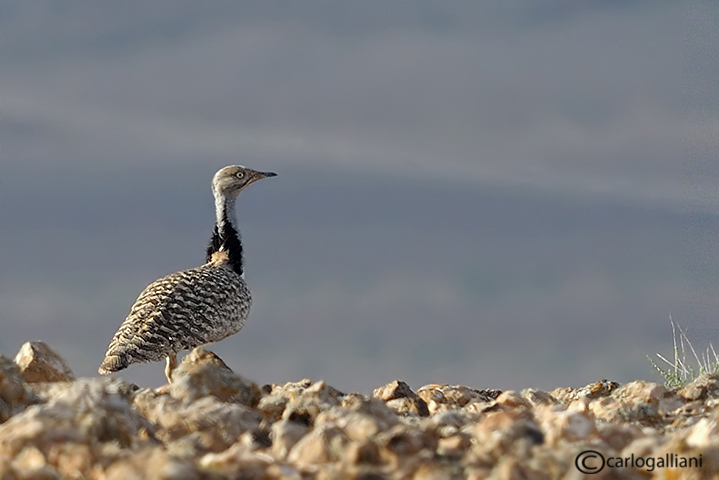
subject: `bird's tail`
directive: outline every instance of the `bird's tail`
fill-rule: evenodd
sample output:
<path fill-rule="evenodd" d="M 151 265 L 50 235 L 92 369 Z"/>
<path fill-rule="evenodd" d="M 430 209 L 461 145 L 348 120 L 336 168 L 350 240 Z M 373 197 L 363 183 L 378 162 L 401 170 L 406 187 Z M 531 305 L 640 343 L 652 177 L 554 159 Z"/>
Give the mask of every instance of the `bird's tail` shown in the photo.
<path fill-rule="evenodd" d="M 98 370 L 99 374 L 106 375 L 119 371 L 127 367 L 129 363 L 127 357 L 124 355 L 108 354 L 105 358 Z"/>

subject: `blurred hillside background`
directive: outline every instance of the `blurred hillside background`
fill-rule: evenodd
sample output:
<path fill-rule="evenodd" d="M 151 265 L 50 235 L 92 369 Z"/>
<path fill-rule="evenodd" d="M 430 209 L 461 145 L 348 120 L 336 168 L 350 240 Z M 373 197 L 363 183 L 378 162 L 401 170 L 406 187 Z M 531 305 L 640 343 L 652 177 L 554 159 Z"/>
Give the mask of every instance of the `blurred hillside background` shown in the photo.
<path fill-rule="evenodd" d="M 249 188 L 237 202 L 246 249 L 246 277 L 255 298 L 250 321 L 241 333 L 212 347 L 234 370 L 261 383 L 320 377 L 344 390 L 365 390 L 400 377 L 415 387 L 437 381 L 491 388 L 548 388 L 608 378 L 622 382 L 640 378 L 657 379 L 644 355 L 671 352 L 670 313 L 700 348 L 719 343 L 719 34 L 716 2 L 523 0 L 486 2 L 448 0 L 253 2 L 128 0 L 123 2 L 5 0 L 0 8 L 0 353 L 12 356 L 26 339 L 45 339 L 82 375 L 94 375 L 112 335 L 140 291 L 154 278 L 201 263 L 214 218 L 209 182 L 218 167 L 235 163 L 278 172 L 279 177 Z M 122 377 L 151 386 L 163 382 L 162 364 L 130 367 Z"/>

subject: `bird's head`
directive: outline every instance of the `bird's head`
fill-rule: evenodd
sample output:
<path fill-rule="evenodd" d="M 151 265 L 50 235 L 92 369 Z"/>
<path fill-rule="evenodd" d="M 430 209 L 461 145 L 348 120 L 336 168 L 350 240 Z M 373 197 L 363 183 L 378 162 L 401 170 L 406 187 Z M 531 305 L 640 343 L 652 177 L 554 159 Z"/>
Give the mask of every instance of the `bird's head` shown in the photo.
<path fill-rule="evenodd" d="M 249 185 L 261 179 L 276 176 L 277 173 L 256 171 L 246 167 L 237 165 L 231 165 L 221 169 L 214 175 L 212 183 L 212 189 L 216 196 L 219 195 L 228 198 L 235 198 Z"/>

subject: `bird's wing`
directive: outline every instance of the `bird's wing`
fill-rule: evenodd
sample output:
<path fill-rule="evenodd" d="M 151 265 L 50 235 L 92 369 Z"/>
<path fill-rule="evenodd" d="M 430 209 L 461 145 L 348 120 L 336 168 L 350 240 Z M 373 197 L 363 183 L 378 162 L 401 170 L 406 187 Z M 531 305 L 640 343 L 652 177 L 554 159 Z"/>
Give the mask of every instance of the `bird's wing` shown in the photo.
<path fill-rule="evenodd" d="M 238 314 L 243 321 L 249 308 L 250 296 L 242 279 L 230 269 L 205 265 L 192 269 L 178 272 L 157 280 L 144 289 L 132 307 L 128 315 L 115 334 L 106 354 L 106 363 L 111 356 L 117 358 L 118 370 L 132 363 L 161 360 L 165 357 L 176 352 L 221 339 L 237 331 L 241 325 L 233 330 L 231 323 L 237 323 Z"/>

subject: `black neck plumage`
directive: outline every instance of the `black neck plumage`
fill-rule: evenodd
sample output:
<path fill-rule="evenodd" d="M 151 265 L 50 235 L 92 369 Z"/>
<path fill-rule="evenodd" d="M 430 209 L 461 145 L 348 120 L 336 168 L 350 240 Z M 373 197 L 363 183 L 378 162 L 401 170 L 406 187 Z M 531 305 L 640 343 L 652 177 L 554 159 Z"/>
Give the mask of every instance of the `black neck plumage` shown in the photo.
<path fill-rule="evenodd" d="M 228 258 L 228 262 L 234 271 L 239 275 L 243 275 L 243 249 L 239 233 L 232 223 L 228 219 L 224 218 L 221 222 L 215 224 L 212 237 L 206 251 L 206 261 L 210 262 L 214 254 L 221 252 L 225 252 Z"/>

